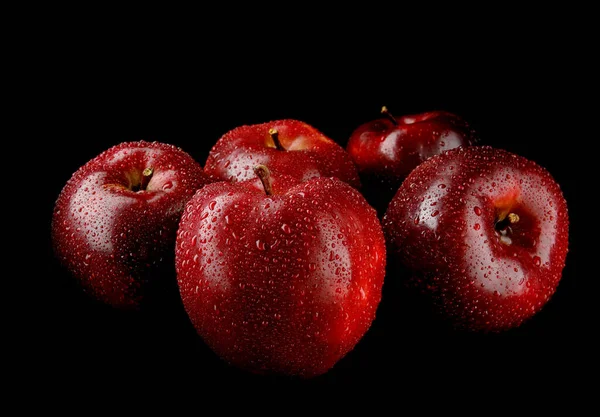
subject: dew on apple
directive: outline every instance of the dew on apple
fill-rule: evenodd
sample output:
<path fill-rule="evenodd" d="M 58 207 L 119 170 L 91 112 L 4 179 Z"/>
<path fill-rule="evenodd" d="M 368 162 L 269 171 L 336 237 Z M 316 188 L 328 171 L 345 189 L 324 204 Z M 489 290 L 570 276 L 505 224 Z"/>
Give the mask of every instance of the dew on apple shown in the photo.
<path fill-rule="evenodd" d="M 383 259 L 351 268 L 349 264 L 360 258 L 366 247 L 360 245 L 379 246 L 384 251 L 383 240 L 351 238 L 343 250 L 332 242 L 343 229 L 349 232 L 351 223 L 356 234 L 375 233 L 380 227 L 372 209 L 365 204 L 358 193 L 337 180 L 322 179 L 291 187 L 285 194 L 266 196 L 264 192 L 245 183 L 209 185 L 200 191 L 191 203 L 195 209 L 202 200 L 196 217 L 184 217 L 181 228 L 198 235 L 199 241 L 207 230 L 200 219 L 203 207 L 213 199 L 226 193 L 232 203 L 222 205 L 223 213 L 230 216 L 227 224 L 217 221 L 217 229 L 228 228 L 227 234 L 214 232 L 205 253 L 221 250 L 223 260 L 217 269 L 206 268 L 200 275 L 210 280 L 223 271 L 228 270 L 218 280 L 236 283 L 228 286 L 227 293 L 221 286 L 196 294 L 192 285 L 188 294 L 186 281 L 198 273 L 185 262 L 191 256 L 177 248 L 177 266 L 190 274 L 178 274 L 184 304 L 199 333 L 218 354 L 234 364 L 259 371 L 267 369 L 284 373 L 307 374 L 320 373 L 332 366 L 358 339 L 357 335 L 365 331 L 374 316 L 374 308 L 367 308 L 365 312 L 368 316 L 344 334 L 348 341 L 340 341 L 334 357 L 314 363 L 314 358 L 322 355 L 322 344 L 335 339 L 324 337 L 333 331 L 329 323 L 341 313 L 341 307 L 333 307 L 349 299 L 343 295 L 348 291 L 358 291 L 350 282 L 365 279 L 365 284 L 375 291 L 359 304 L 348 309 L 358 312 L 380 298 Z M 231 301 L 221 308 L 222 314 L 228 318 L 213 329 L 221 331 L 213 334 L 207 316 L 201 320 L 197 316 L 206 302 L 217 297 L 222 302 L 223 296 L 234 290 L 227 298 Z M 311 345 L 306 345 L 306 334 L 295 323 L 304 321 L 308 313 L 303 306 L 311 306 L 312 313 L 318 315 L 325 314 L 326 320 L 315 322 L 305 329 L 312 337 Z M 230 328 L 232 343 L 239 347 L 234 353 L 217 339 Z M 262 327 L 262 321 L 270 323 L 267 328 L 278 333 L 267 335 L 253 333 L 257 326 Z M 233 332 L 233 323 L 239 328 L 245 321 L 251 324 L 244 333 Z M 348 204 L 367 213 L 354 218 Z M 244 234 L 226 244 L 229 234 L 241 230 Z M 235 311 L 238 306 L 244 306 L 249 312 L 240 317 Z M 342 219 L 350 214 L 354 219 L 347 225 L 341 226 Z M 329 193 L 341 191 L 332 205 Z M 321 305 L 318 300 L 337 300 L 332 304 Z M 289 296 L 279 296 L 292 291 L 295 301 L 290 303 Z M 363 224 L 366 220 L 370 226 L 355 227 L 355 223 Z M 205 301 L 192 301 L 191 296 L 200 297 Z M 303 201 L 302 194 L 311 201 Z M 257 369 L 252 363 L 260 364 Z M 342 322 L 349 321 L 342 316 Z"/>
<path fill-rule="evenodd" d="M 505 152 L 487 147 L 471 147 L 453 151 L 432 158 L 421 165 L 409 176 L 390 205 L 383 221 L 388 240 L 399 260 L 416 275 L 411 281 L 426 289 L 442 315 L 457 326 L 475 330 L 501 330 L 517 326 L 540 309 L 555 290 L 560 278 L 566 252 L 567 227 L 554 229 L 556 222 L 549 221 L 544 212 L 548 201 L 561 208 L 552 213 L 557 217 L 567 220 L 566 206 L 559 188 L 546 171 L 533 163 Z M 414 220 L 430 211 L 421 202 L 423 196 L 430 197 L 431 185 L 447 177 L 447 166 L 453 167 L 447 194 L 434 196 L 440 211 L 435 231 L 423 227 L 428 225 Z M 552 270 L 540 271 L 536 257 L 540 258 L 539 264 L 551 257 L 556 261 Z M 477 302 L 486 308 L 476 310 L 467 308 Z M 500 295 L 502 301 L 488 298 L 495 293 Z M 474 284 L 478 290 L 469 290 Z"/>
<path fill-rule="evenodd" d="M 200 166 L 187 154 L 168 145 L 141 141 L 121 144 L 111 148 L 87 163 L 74 173 L 61 192 L 57 200 L 53 216 L 52 233 L 55 251 L 65 266 L 90 294 L 103 301 L 116 307 L 137 308 L 145 291 L 146 284 L 162 263 L 162 254 L 173 243 L 181 209 L 194 192 L 207 182 Z M 140 177 L 150 160 L 158 166 L 167 163 L 171 157 L 181 170 L 169 173 L 188 185 L 181 187 L 169 197 L 153 200 L 145 193 L 131 193 L 135 180 Z M 166 239 L 159 239 L 163 229 L 171 231 Z"/>

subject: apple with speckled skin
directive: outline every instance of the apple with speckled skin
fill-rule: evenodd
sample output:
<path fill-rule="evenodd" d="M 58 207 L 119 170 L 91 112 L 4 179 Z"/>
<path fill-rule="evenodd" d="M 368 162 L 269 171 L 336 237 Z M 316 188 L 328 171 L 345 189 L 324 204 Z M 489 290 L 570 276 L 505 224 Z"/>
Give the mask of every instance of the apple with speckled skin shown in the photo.
<path fill-rule="evenodd" d="M 176 245 L 176 264 L 179 287 L 184 306 L 199 335 L 222 358 L 233 365 L 255 373 L 293 375 L 307 378 L 325 373 L 359 342 L 372 323 L 380 301 L 386 261 L 384 236 L 375 212 L 357 190 L 336 178 L 314 178 L 304 182 L 284 176 L 270 178 L 267 167 L 260 165 L 252 170 L 261 178 L 232 183 L 224 181 L 207 185 L 190 200 L 181 219 Z"/>
<path fill-rule="evenodd" d="M 531 161 L 506 151 L 480 146 L 455 149 L 429 159 L 417 167 L 405 180 L 390 204 L 382 222 L 391 259 L 398 260 L 405 270 L 411 271 L 411 277 L 389 276 L 390 280 L 407 280 L 430 297 L 440 314 L 457 328 L 475 331 L 501 331 L 516 327 L 539 311 L 555 292 L 561 278 L 568 249 L 568 217 L 567 206 L 559 186 L 548 171 Z"/>
<path fill-rule="evenodd" d="M 76 171 L 61 191 L 55 205 L 52 222 L 52 239 L 56 255 L 82 286 L 84 290 L 98 300 L 117 308 L 137 309 L 143 305 L 150 294 L 159 296 L 162 289 L 170 287 L 166 280 L 175 281 L 173 257 L 176 233 L 181 213 L 194 192 L 209 181 L 200 166 L 189 154 L 172 145 L 155 142 L 138 141 L 122 143 L 103 152 Z"/>
<path fill-rule="evenodd" d="M 404 179 L 415 167 L 430 157 L 454 148 L 476 144 L 478 140 L 475 132 L 461 116 L 445 111 L 433 111 L 412 115 L 408 115 L 397 118 L 384 106 L 382 110 L 383 117 L 360 125 L 351 133 L 346 149 L 358 168 L 365 196 L 382 216 L 389 203 Z"/>
<path fill-rule="evenodd" d="M 335 177 L 357 188 L 361 186 L 357 170 L 349 155 L 344 148 L 311 125 L 301 121 L 292 119 L 284 119 L 264 123 L 241 126 L 233 129 L 223 135 L 210 151 L 205 165 L 205 172 L 217 180 L 240 181 L 254 178 L 253 167 L 259 164 L 267 165 L 273 178 L 282 175 L 288 175 L 303 181 L 318 177 Z"/>

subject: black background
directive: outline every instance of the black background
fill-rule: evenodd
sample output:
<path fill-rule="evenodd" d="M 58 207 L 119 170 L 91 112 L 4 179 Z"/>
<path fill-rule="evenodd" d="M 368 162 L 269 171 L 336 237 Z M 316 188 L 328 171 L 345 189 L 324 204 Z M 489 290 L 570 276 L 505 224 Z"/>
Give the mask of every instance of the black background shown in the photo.
<path fill-rule="evenodd" d="M 121 44 L 118 50 L 103 46 L 101 39 L 45 45 L 39 55 L 47 71 L 37 72 L 36 97 L 30 104 L 38 113 L 45 140 L 41 147 L 45 175 L 40 235 L 44 236 L 44 272 L 38 288 L 42 301 L 34 315 L 36 358 L 35 381 L 49 388 L 60 375 L 62 389 L 94 392 L 95 387 L 127 386 L 161 390 L 175 386 L 233 388 L 281 388 L 317 390 L 334 386 L 371 386 L 378 383 L 404 387 L 405 393 L 478 390 L 502 397 L 525 386 L 570 385 L 587 366 L 581 303 L 584 287 L 577 273 L 577 174 L 571 166 L 576 154 L 565 135 L 570 130 L 564 115 L 569 103 L 570 78 L 554 65 L 564 52 L 550 42 L 499 41 L 485 47 L 470 44 L 408 43 L 403 47 L 361 41 L 342 48 L 336 40 L 313 48 L 299 41 L 286 47 L 238 42 L 217 47 L 206 41 L 183 48 L 174 43 L 162 44 L 159 36 L 151 40 L 161 45 L 159 54 L 147 43 L 142 51 L 136 40 Z M 203 165 L 210 148 L 222 134 L 239 125 L 292 117 L 312 124 L 343 146 L 356 126 L 378 117 L 383 104 L 397 116 L 437 109 L 451 111 L 464 117 L 479 133 L 483 143 L 518 153 L 546 167 L 562 187 L 571 215 L 570 252 L 558 291 L 539 314 L 519 328 L 499 334 L 468 334 L 451 331 L 433 319 L 418 301 L 405 294 L 393 273 L 388 274 L 376 320 L 361 342 L 327 374 L 310 380 L 252 375 L 226 365 L 202 343 L 176 301 L 156 311 L 120 312 L 98 304 L 83 294 L 53 256 L 50 238 L 50 222 L 54 201 L 71 174 L 98 153 L 123 141 L 155 140 L 179 145 Z"/>

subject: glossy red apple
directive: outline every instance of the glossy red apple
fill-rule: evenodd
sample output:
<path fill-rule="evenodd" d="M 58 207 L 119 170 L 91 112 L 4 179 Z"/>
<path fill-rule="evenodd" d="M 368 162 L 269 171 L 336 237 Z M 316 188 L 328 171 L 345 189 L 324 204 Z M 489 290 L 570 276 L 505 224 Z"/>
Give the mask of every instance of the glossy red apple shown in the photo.
<path fill-rule="evenodd" d="M 355 189 L 335 178 L 315 178 L 303 183 L 281 176 L 270 181 L 263 165 L 256 169 L 263 182 L 256 180 L 235 183 L 221 182 L 210 184 L 198 192 L 188 204 L 180 222 L 176 247 L 176 266 L 180 291 L 186 311 L 200 336 L 219 356 L 235 366 L 255 372 L 310 377 L 324 373 L 353 348 L 369 328 L 380 301 L 385 270 L 385 240 L 375 212 Z"/>
<path fill-rule="evenodd" d="M 459 328 L 486 331 L 497 331 L 516 327 L 539 311 L 554 293 L 560 281 L 568 248 L 568 218 L 567 207 L 559 186 L 548 172 L 532 161 L 499 149 L 477 146 L 456 149 L 431 158 L 420 165 L 407 177 L 390 204 L 382 222 L 391 259 L 397 259 L 414 274 L 413 282 L 432 297 L 440 312 Z M 397 276 L 388 279 L 404 279 Z"/>
<path fill-rule="evenodd" d="M 368 122 L 360 126 L 352 133 L 346 148 L 358 168 L 366 198 L 382 215 L 404 179 L 416 166 L 432 156 L 457 147 L 476 144 L 477 138 L 475 132 L 462 117 L 443 111 L 435 111 L 396 118 L 383 106 L 382 111 L 385 117 Z"/>
<path fill-rule="evenodd" d="M 285 174 L 303 181 L 318 177 L 336 177 L 354 187 L 360 187 L 360 181 L 356 168 L 347 152 L 337 143 L 310 125 L 301 121 L 290 119 L 238 127 L 228 132 L 220 138 L 210 152 L 205 165 L 205 172 L 215 178 L 223 180 L 240 181 L 254 178 L 253 167 L 259 164 L 267 165 L 273 177 Z"/>
<path fill-rule="evenodd" d="M 52 235 L 55 252 L 62 263 L 80 282 L 85 290 L 101 301 L 116 307 L 138 308 L 151 287 L 161 287 L 167 277 L 175 278 L 173 261 L 176 232 L 181 214 L 185 205 L 197 189 L 208 183 L 200 165 L 189 155 L 177 147 L 163 143 L 138 141 L 125 143 L 110 148 L 77 170 L 65 186 L 56 201 L 52 224 Z"/>

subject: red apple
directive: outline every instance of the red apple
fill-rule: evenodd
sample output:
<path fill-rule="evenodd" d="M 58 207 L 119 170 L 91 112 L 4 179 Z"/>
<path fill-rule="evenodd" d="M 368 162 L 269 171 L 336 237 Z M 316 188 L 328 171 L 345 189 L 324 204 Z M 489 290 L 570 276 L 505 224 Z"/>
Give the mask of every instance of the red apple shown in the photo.
<path fill-rule="evenodd" d="M 198 192 L 188 204 L 181 220 L 176 243 L 176 267 L 181 296 L 186 310 L 199 335 L 219 356 L 235 366 L 258 373 L 269 373 L 310 377 L 324 373 L 353 348 L 369 328 L 380 300 L 385 270 L 385 240 L 375 212 L 355 189 L 335 178 L 315 178 L 303 183 L 281 176 L 270 181 L 265 166 L 257 166 L 256 170 L 262 181 L 252 180 L 237 183 L 221 182 L 210 184 Z"/>
<path fill-rule="evenodd" d="M 259 164 L 267 165 L 273 177 L 285 174 L 303 181 L 318 177 L 336 177 L 358 188 L 360 183 L 357 171 L 349 155 L 341 146 L 307 123 L 296 120 L 286 119 L 238 127 L 228 132 L 220 138 L 210 152 L 205 165 L 205 172 L 217 179 L 236 181 L 241 181 L 254 178 L 253 167 Z"/>
<path fill-rule="evenodd" d="M 416 168 L 406 179 L 391 202 L 382 222 L 391 258 L 397 259 L 414 274 L 414 283 L 432 297 L 440 312 L 459 328 L 483 331 L 498 331 L 516 327 L 539 311 L 554 293 L 561 277 L 568 248 L 568 218 L 567 207 L 559 186 L 547 171 L 533 162 L 505 151 L 488 147 L 475 146 L 456 149 L 431 158 Z"/>
<path fill-rule="evenodd" d="M 116 307 L 138 308 L 150 286 L 160 285 L 169 271 L 174 280 L 174 267 L 173 260 L 176 231 L 183 208 L 195 191 L 208 181 L 201 167 L 191 156 L 175 146 L 161 143 L 140 141 L 120 144 L 107 150 L 81 167 L 66 184 L 56 201 L 52 224 L 52 235 L 55 252 L 64 265 L 80 282 L 85 290 L 101 301 Z"/>
<path fill-rule="evenodd" d="M 430 157 L 460 146 L 472 145 L 477 141 L 476 134 L 460 116 L 444 111 L 435 111 L 397 118 L 393 117 L 386 107 L 382 107 L 382 112 L 386 117 L 365 123 L 357 128 L 352 134 L 347 145 L 347 150 L 358 168 L 365 195 L 368 201 L 382 214 L 406 176 L 418 165 Z"/>

